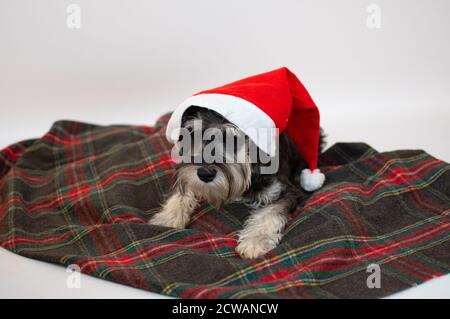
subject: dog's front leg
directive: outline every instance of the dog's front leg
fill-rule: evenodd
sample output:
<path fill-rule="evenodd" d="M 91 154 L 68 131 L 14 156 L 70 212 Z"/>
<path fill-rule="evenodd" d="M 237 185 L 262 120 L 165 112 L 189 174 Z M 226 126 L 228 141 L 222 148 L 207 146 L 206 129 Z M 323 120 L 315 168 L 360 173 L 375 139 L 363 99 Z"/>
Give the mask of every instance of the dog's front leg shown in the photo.
<path fill-rule="evenodd" d="M 288 213 L 292 204 L 289 200 L 281 200 L 267 206 L 254 210 L 249 218 L 246 222 L 244 227 L 239 234 L 239 239 L 236 251 L 244 258 L 252 259 L 260 257 L 277 246 L 282 237 L 282 232 L 288 219 Z"/>
<path fill-rule="evenodd" d="M 149 224 L 162 226 L 176 228 L 185 228 L 188 223 L 190 219 L 190 216 L 197 205 L 198 201 L 192 192 L 188 191 L 182 194 L 178 191 L 175 191 L 168 199 L 163 206 L 161 211 L 157 213 L 150 219 Z"/>

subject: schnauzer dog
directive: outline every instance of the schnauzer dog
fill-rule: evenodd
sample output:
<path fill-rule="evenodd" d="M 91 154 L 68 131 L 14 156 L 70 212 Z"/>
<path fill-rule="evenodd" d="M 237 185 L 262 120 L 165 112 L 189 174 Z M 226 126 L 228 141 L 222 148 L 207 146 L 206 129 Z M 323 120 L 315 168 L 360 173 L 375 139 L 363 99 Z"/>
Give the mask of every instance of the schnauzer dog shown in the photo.
<path fill-rule="evenodd" d="M 236 143 L 231 151 L 227 149 L 220 155 L 226 158 L 232 157 L 233 161 L 225 161 L 209 163 L 202 161 L 194 161 L 195 151 L 190 154 L 192 160 L 181 163 L 176 172 L 176 180 L 173 191 L 163 205 L 162 210 L 154 215 L 149 222 L 150 224 L 184 229 L 189 222 L 192 213 L 200 201 L 205 200 L 214 206 L 219 208 L 224 204 L 234 202 L 242 202 L 251 208 L 251 213 L 239 235 L 237 251 L 243 258 L 252 259 L 260 257 L 277 246 L 282 237 L 282 233 L 289 217 L 289 213 L 295 209 L 300 198 L 306 194 L 299 186 L 298 173 L 307 166 L 289 137 L 285 133 L 280 134 L 278 143 L 279 151 L 279 157 L 278 170 L 272 174 L 263 174 L 261 168 L 270 164 L 261 162 L 259 157 L 255 160 L 249 160 L 248 147 L 251 142 L 245 134 L 222 116 L 214 111 L 196 106 L 192 106 L 183 114 L 182 127 L 188 130 L 191 135 L 205 132 L 205 129 L 212 129 L 223 133 L 226 138 L 244 137 L 246 160 L 242 161 L 236 161 L 237 151 Z M 213 138 L 202 141 L 200 148 L 206 148 Z M 201 123 L 201 132 L 196 132 L 196 123 Z M 323 136 L 320 136 L 320 152 L 323 147 Z"/>

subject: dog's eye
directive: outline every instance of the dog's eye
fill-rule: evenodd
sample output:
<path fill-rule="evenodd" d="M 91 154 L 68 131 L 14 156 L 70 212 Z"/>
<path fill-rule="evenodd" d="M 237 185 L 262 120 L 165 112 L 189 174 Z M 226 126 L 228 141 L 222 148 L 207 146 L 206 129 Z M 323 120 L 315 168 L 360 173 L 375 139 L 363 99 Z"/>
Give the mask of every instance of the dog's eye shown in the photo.
<path fill-rule="evenodd" d="M 189 126 L 186 126 L 181 129 L 186 130 L 189 132 L 190 136 L 191 135 L 193 131 L 193 127 Z M 180 134 L 178 140 L 178 141 L 182 141 L 183 140 L 183 136 L 184 135 Z"/>

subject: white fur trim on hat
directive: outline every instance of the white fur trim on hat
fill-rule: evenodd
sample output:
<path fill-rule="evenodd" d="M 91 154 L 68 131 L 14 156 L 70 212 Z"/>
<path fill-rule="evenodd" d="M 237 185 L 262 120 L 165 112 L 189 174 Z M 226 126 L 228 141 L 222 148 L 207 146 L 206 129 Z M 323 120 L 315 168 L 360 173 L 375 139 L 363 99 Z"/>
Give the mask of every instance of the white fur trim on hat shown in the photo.
<path fill-rule="evenodd" d="M 267 114 L 254 104 L 244 99 L 235 96 L 224 94 L 206 93 L 192 96 L 187 99 L 178 106 L 172 114 L 166 129 L 166 136 L 169 141 L 174 143 L 178 140 L 180 133 L 182 117 L 185 111 L 191 106 L 197 106 L 210 109 L 219 113 L 245 133 L 260 149 L 271 156 L 275 156 L 276 152 L 277 130 L 274 122 Z"/>
<path fill-rule="evenodd" d="M 300 180 L 301 187 L 305 190 L 309 192 L 311 192 L 321 188 L 325 180 L 325 174 L 321 173 L 319 169 L 316 169 L 312 171 L 309 169 L 303 169 L 301 173 Z"/>

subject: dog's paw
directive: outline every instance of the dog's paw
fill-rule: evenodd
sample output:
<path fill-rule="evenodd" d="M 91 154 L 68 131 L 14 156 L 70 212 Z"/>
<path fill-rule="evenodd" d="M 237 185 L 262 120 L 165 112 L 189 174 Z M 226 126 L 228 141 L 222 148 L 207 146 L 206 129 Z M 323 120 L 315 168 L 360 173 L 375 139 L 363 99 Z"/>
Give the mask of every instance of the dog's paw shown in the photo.
<path fill-rule="evenodd" d="M 182 214 L 171 214 L 164 211 L 161 211 L 153 216 L 148 222 L 150 225 L 165 226 L 163 227 L 178 228 L 183 229 L 186 225 L 188 221 L 187 221 L 183 218 Z"/>
<path fill-rule="evenodd" d="M 247 259 L 254 259 L 260 257 L 264 255 L 268 252 L 276 247 L 279 241 L 279 236 L 274 236 L 273 238 L 269 236 L 251 236 L 240 239 L 236 250 L 241 257 Z"/>

